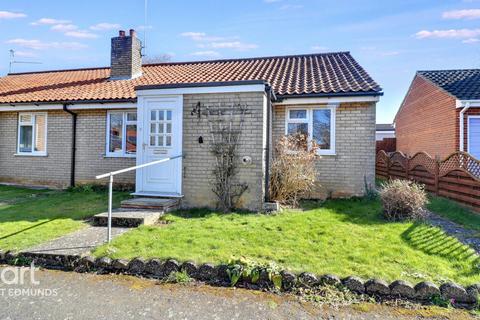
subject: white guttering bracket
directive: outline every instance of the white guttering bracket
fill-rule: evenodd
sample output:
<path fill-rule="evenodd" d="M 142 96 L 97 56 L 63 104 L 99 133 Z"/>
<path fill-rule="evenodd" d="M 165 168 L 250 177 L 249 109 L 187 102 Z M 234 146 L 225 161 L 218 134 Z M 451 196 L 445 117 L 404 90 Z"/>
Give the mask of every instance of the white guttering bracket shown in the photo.
<path fill-rule="evenodd" d="M 343 103 L 368 102 L 379 102 L 379 96 L 348 96 L 346 97 L 319 97 L 287 98 L 280 102 L 275 102 L 274 105 L 291 105 L 312 104 L 324 104 L 333 105 Z"/>
<path fill-rule="evenodd" d="M 63 104 L 8 104 L 0 105 L 0 112 L 5 112 L 38 111 L 59 110 L 63 110 Z M 132 109 L 136 108 L 136 102 L 122 102 L 120 103 L 86 103 L 72 104 L 68 106 L 68 110 L 84 110 L 107 109 Z"/>
<path fill-rule="evenodd" d="M 471 107 L 470 102 L 466 102 L 463 108 L 460 112 L 459 121 L 460 121 L 459 126 L 459 135 L 460 139 L 459 144 L 460 142 L 459 149 L 460 151 L 464 151 L 464 113 Z"/>

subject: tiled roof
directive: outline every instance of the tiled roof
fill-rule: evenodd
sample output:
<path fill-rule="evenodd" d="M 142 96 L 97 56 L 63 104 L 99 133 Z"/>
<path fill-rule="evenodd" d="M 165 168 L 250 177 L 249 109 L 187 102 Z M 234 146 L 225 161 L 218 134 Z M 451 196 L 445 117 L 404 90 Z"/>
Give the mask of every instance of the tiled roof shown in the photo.
<path fill-rule="evenodd" d="M 247 80 L 264 80 L 271 84 L 276 95 L 333 94 L 353 94 L 364 93 L 381 94 L 381 88 L 353 58 L 348 51 L 335 53 L 239 59 L 192 62 L 143 65 L 143 75 L 137 79 L 109 81 L 110 68 L 100 68 L 52 71 L 10 74 L 0 79 L 0 103 L 48 102 L 98 100 L 127 100 L 136 98 L 135 87 L 143 85 L 151 85 L 238 81 Z"/>
<path fill-rule="evenodd" d="M 461 100 L 473 100 L 480 99 L 480 69 L 466 69 L 462 70 L 445 70 L 423 71 L 418 71 L 418 74 L 422 76 L 448 92 L 452 95 Z"/>
<path fill-rule="evenodd" d="M 394 124 L 376 124 L 376 131 L 394 131 L 395 129 L 393 125 Z"/>

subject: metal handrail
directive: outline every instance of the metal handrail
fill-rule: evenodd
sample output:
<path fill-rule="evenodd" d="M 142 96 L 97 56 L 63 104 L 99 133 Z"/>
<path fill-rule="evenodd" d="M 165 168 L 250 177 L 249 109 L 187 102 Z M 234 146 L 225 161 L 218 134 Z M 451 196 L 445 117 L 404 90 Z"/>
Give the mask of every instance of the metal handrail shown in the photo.
<path fill-rule="evenodd" d="M 183 158 L 185 156 L 182 154 L 175 156 L 154 161 L 140 165 L 135 166 L 115 171 L 96 176 L 96 180 L 103 179 L 109 177 L 109 186 L 108 209 L 108 213 L 107 242 L 110 243 L 111 241 L 111 234 L 112 216 L 113 182 L 113 177 L 116 175 L 131 171 L 162 163 L 179 158 Z"/>

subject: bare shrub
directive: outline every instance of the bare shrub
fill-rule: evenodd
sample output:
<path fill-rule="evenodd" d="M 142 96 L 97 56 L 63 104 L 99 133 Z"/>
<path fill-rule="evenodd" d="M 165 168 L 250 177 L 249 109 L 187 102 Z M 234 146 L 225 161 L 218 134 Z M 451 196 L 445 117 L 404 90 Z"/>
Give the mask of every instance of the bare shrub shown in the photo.
<path fill-rule="evenodd" d="M 406 180 L 395 179 L 387 182 L 383 183 L 380 192 L 380 196 L 383 207 L 383 214 L 386 219 L 394 221 L 415 220 L 424 219 L 428 213 L 424 208 L 428 201 L 427 194 L 424 188 L 424 186 L 414 182 Z"/>
<path fill-rule="evenodd" d="M 290 206 L 297 206 L 300 199 L 311 193 L 315 185 L 316 171 L 314 162 L 317 157 L 316 152 L 317 147 L 315 145 L 308 147 L 307 135 L 299 134 L 286 136 L 280 138 L 275 148 L 275 156 L 271 165 L 270 178 L 270 198 L 277 201 L 282 204 Z"/>

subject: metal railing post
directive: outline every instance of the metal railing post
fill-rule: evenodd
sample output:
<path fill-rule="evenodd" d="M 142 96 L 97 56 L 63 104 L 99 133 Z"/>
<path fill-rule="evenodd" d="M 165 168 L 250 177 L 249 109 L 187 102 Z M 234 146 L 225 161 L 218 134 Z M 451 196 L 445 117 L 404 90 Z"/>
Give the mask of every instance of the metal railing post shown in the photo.
<path fill-rule="evenodd" d="M 109 181 L 109 194 L 108 213 L 108 221 L 107 240 L 109 244 L 111 241 L 111 237 L 112 217 L 112 209 L 113 203 L 112 205 L 113 199 L 113 176 L 111 173 Z"/>

